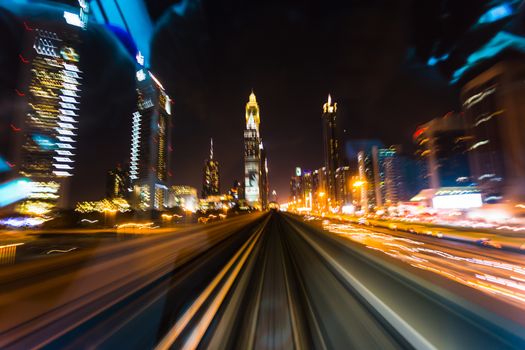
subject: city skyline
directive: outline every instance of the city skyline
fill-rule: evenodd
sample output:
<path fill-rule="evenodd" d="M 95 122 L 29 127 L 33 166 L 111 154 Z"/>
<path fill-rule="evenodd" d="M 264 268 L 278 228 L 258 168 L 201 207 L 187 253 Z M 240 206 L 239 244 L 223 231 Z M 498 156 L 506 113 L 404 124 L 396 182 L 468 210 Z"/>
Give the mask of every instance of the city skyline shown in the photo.
<path fill-rule="evenodd" d="M 229 130 L 225 132 L 218 132 L 215 138 L 221 149 L 237 149 L 242 146 L 242 141 L 228 136 L 230 131 L 242 129 L 242 125 L 234 115 L 238 113 L 241 102 L 241 90 L 246 91 L 249 86 L 255 87 L 265 101 L 265 110 L 270 111 L 262 127 L 265 136 L 265 150 L 269 160 L 271 190 L 277 190 L 278 195 L 288 192 L 288 179 L 294 168 L 285 163 L 291 153 L 297 158 L 296 164 L 307 170 L 316 170 L 323 156 L 314 104 L 329 92 L 339 101 L 339 129 L 341 136 L 341 162 L 354 162 L 360 147 L 355 147 L 356 142 L 371 142 L 384 145 L 402 144 L 403 153 L 409 154 L 416 148 L 409 138 L 417 125 L 434 118 L 439 118 L 451 111 L 461 111 L 459 95 L 461 84 L 446 71 L 437 68 L 445 57 L 437 58 L 436 54 L 428 59 L 415 55 L 410 45 L 398 49 L 405 53 L 398 69 L 417 70 L 418 94 L 403 107 L 402 117 L 395 115 L 401 110 L 395 108 L 386 114 L 378 111 L 376 106 L 369 106 L 363 121 L 363 104 L 349 93 L 355 93 L 356 86 L 350 90 L 327 72 L 317 71 L 326 79 L 314 89 L 305 90 L 303 86 L 295 82 L 292 89 L 287 89 L 285 94 L 275 94 L 268 84 L 268 77 L 275 73 L 270 69 L 266 75 L 255 62 L 246 61 L 248 70 L 242 68 L 234 77 L 235 83 L 227 83 L 232 89 L 214 89 L 212 94 L 201 91 L 196 95 L 203 99 L 198 103 L 181 93 L 177 93 L 170 78 L 177 67 L 186 67 L 185 54 L 181 54 L 168 73 L 164 61 L 157 59 L 170 57 L 170 52 L 159 53 L 158 41 L 167 40 L 169 29 L 166 23 L 175 23 L 183 30 L 188 23 L 180 23 L 181 17 L 190 22 L 197 21 L 204 7 L 211 5 L 203 3 L 202 7 L 190 5 L 182 12 L 175 11 L 158 25 L 152 40 L 152 51 L 144 60 L 151 63 L 151 68 L 170 95 L 174 92 L 173 103 L 174 114 L 172 126 L 173 138 L 172 154 L 168 159 L 170 183 L 198 186 L 196 173 L 201 171 L 195 161 L 195 155 L 202 145 L 197 141 L 214 134 L 210 129 Z M 107 119 L 108 129 L 103 131 L 93 129 L 96 117 L 93 95 L 82 99 L 82 108 L 88 114 L 95 116 L 94 120 L 79 130 L 78 145 L 78 169 L 71 178 L 72 186 L 82 188 L 73 194 L 69 206 L 80 200 L 100 198 L 104 192 L 103 175 L 117 164 L 127 162 L 124 152 L 127 135 L 124 131 L 128 126 L 127 113 L 132 113 L 129 101 L 134 98 L 129 92 L 113 90 L 123 96 L 115 99 L 121 108 L 126 105 L 127 112 L 112 113 L 112 118 Z M 122 44 L 130 51 L 129 40 L 113 29 L 103 34 L 94 22 L 83 38 L 83 42 L 105 46 L 108 53 L 116 50 L 120 56 L 119 60 L 128 61 L 112 73 L 124 75 L 128 65 L 135 72 L 135 58 L 122 52 Z M 221 160 L 223 177 L 226 183 L 242 177 L 242 160 L 233 156 L 234 152 L 227 152 Z M 110 143 L 114 152 L 103 158 L 97 157 L 98 145 L 89 144 L 92 134 L 97 133 L 97 141 L 100 145 Z M 83 71 L 92 72 L 94 56 L 80 47 L 83 59 L 80 63 Z M 204 113 L 214 117 L 203 119 L 203 112 L 209 104 L 219 107 L 212 113 Z M 388 130 L 389 122 L 382 122 L 380 118 L 397 119 L 394 125 L 395 133 Z M 187 27 L 188 33 L 194 35 L 204 32 L 193 27 Z M 291 138 L 283 134 L 291 128 L 297 131 Z M 40 9 L 50 16 L 56 16 L 50 8 Z M 219 28 L 222 33 L 232 35 L 227 26 Z M 95 158 L 100 159 L 86 171 L 90 160 Z M 196 128 L 200 131 L 188 138 L 188 131 Z M 90 73 L 85 78 L 86 88 L 90 88 Z M 418 104 L 425 105 L 425 114 L 420 114 Z M 203 68 L 208 64 L 197 60 L 193 62 Z M 14 22 L 6 24 L 24 26 L 24 22 Z M 176 46 L 185 43 L 183 39 L 172 43 Z M 196 105 L 205 108 L 196 114 Z M 281 26 L 291 25 L 284 18 Z M 290 86 L 290 82 L 285 78 L 283 86 Z M 151 5 L 146 1 L 145 6 L 152 12 Z M 403 84 L 402 89 L 409 88 L 411 84 Z M 144 45 L 144 41 L 137 41 L 138 46 Z M 226 192 L 228 188 L 221 188 L 219 192 Z M 381 16 L 380 11 L 370 16 Z M 313 33 L 313 44 L 318 33 Z M 100 176 L 87 176 L 96 172 Z M 197 52 L 195 58 L 202 57 Z M 181 151 L 189 149 L 197 152 Z M 151 20 L 159 19 L 152 15 Z M 422 49 L 416 45 L 417 52 Z M 211 86 L 218 86 L 216 81 Z M 292 118 L 282 118 L 286 115 Z"/>
<path fill-rule="evenodd" d="M 243 125 L 238 117 L 245 107 L 243 99 L 253 87 L 264 102 L 265 120 L 262 126 L 269 161 L 271 190 L 276 189 L 279 196 L 287 193 L 290 170 L 286 159 L 293 155 L 298 157 L 296 162 L 306 168 L 315 169 L 322 158 L 322 141 L 319 137 L 318 109 L 329 92 L 340 103 L 341 129 L 350 131 L 349 137 L 384 139 L 385 144 L 410 143 L 408 136 L 419 123 L 458 108 L 455 87 L 449 86 L 444 78 L 440 78 L 435 67 L 425 66 L 423 60 L 412 55 L 409 46 L 395 49 L 403 58 L 391 70 L 390 79 L 380 85 L 391 84 L 398 78 L 412 82 L 396 90 L 397 97 L 389 94 L 381 96 L 382 103 L 376 103 L 372 109 L 364 108 L 363 103 L 353 95 L 354 88 L 344 87 L 327 72 L 323 73 L 322 60 L 315 64 L 309 60 L 306 68 L 312 77 L 302 76 L 302 70 L 290 66 L 290 53 L 286 52 L 282 63 L 292 68 L 288 78 L 273 68 L 262 69 L 261 58 L 255 57 L 253 62 L 235 61 L 238 68 L 227 79 L 226 72 L 232 72 L 232 64 L 225 61 L 230 45 L 217 37 L 214 45 L 224 46 L 216 53 L 218 62 L 224 69 L 215 70 L 207 79 L 211 79 L 210 87 L 190 96 L 179 92 L 173 81 L 187 80 L 186 75 L 173 77 L 169 70 L 172 65 L 175 71 L 193 73 L 200 61 L 188 62 L 185 53 L 173 60 L 161 43 L 170 43 L 168 23 L 180 21 L 180 16 L 171 15 L 157 32 L 152 45 L 151 68 L 174 100 L 172 173 L 174 182 L 200 187 L 201 167 L 194 155 L 206 153 L 206 140 L 214 136 L 222 166 L 221 172 L 225 184 L 242 177 L 243 161 L 229 152 L 223 154 L 223 150 L 242 149 L 242 141 L 228 135 L 242 133 Z M 98 90 L 92 92 L 81 101 L 91 119 L 79 136 L 78 170 L 72 180 L 74 186 L 85 185 L 72 197 L 71 202 L 102 197 L 104 190 L 104 181 L 100 180 L 108 170 L 114 168 L 115 164 L 126 162 L 131 126 L 126 124 L 133 110 L 129 106 L 135 92 L 128 88 L 135 73 L 133 59 L 128 58 L 115 38 L 101 33 L 94 24 L 86 35 L 86 44 L 95 44 L 104 49 L 95 54 L 89 51 L 83 53 L 82 67 L 84 71 L 92 73 L 111 71 L 118 79 L 103 81 Z M 387 116 L 401 120 L 396 126 L 399 136 L 392 134 L 380 121 Z M 233 34 L 228 24 L 214 31 L 230 37 L 236 43 L 243 39 Z M 420 97 L 413 105 L 402 105 L 397 101 L 405 99 L 414 89 Z M 275 30 L 292 26 L 287 18 L 278 17 Z M 102 160 L 96 154 L 111 144 L 114 151 Z M 253 11 L 257 21 L 263 21 L 267 12 Z M 198 16 L 189 12 L 184 16 L 190 21 L 198 20 Z M 267 55 L 276 48 L 266 44 L 263 54 Z M 314 88 L 308 87 L 312 78 L 322 83 Z M 107 125 L 105 130 L 99 130 L 94 126 L 102 121 Z M 87 77 L 85 82 L 87 89 L 94 85 L 94 81 Z M 237 18 L 244 13 L 240 9 L 229 16 Z M 297 134 L 289 138 L 287 131 L 297 129 Z M 316 41 L 324 33 L 310 33 Z M 188 137 L 188 130 L 200 130 L 195 135 Z M 260 35 L 255 28 L 245 35 Z M 88 141 L 96 136 L 98 141 L 96 146 Z M 272 78 L 281 82 L 276 90 Z M 177 47 L 183 45 L 184 41 L 171 43 Z M 194 85 L 189 84 L 187 90 L 196 91 Z M 289 34 L 299 38 L 299 34 L 292 30 Z M 222 13 L 220 9 L 207 22 Z M 367 13 L 371 18 L 383 15 Z M 222 88 L 220 81 L 230 80 Z M 312 53 L 317 58 L 322 51 Z M 354 85 L 362 82 L 362 75 Z M 346 149 L 351 156 L 353 150 Z M 223 193 L 228 188 L 220 188 Z"/>
<path fill-rule="evenodd" d="M 525 0 L 326 1 L 175 0 L 0 0 L 0 32 L 5 33 L 0 58 L 0 305 L 0 349 L 243 349 L 525 349 L 525 16 Z"/>

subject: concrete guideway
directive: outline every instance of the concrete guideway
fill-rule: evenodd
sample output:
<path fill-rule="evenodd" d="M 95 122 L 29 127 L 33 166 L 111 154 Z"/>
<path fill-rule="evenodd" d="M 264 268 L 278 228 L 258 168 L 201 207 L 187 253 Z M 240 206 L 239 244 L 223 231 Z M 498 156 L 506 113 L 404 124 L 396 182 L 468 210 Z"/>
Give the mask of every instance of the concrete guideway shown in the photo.
<path fill-rule="evenodd" d="M 0 302 L 4 317 L 0 321 L 0 347 L 8 349 L 41 347 L 60 348 L 202 349 L 399 349 L 403 348 L 500 349 L 525 348 L 525 323 L 484 306 L 490 303 L 496 308 L 520 315 L 522 310 L 495 297 L 443 277 L 429 270 L 418 270 L 408 264 L 374 250 L 291 215 L 274 212 L 245 216 L 215 224 L 104 246 L 97 249 L 16 265 L 0 272 L 0 280 L 5 288 L 0 291 Z M 464 247 L 438 239 L 442 248 L 464 254 Z"/>

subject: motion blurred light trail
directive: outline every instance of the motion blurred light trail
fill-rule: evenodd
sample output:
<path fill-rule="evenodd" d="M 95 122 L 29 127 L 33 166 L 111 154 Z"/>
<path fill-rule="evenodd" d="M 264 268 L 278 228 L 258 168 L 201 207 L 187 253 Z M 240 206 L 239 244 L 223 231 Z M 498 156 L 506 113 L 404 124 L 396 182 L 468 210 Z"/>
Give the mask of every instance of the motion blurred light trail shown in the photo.
<path fill-rule="evenodd" d="M 475 253 L 455 248 L 439 241 L 435 242 L 429 241 L 425 242 L 419 241 L 405 234 L 397 232 L 393 234 L 378 232 L 373 229 L 367 229 L 355 225 L 335 223 L 325 220 L 322 225 L 326 230 L 333 232 L 364 245 L 368 248 L 379 251 L 391 257 L 407 263 L 415 267 L 433 272 L 455 281 L 491 294 L 513 304 L 525 310 L 525 266 L 523 256 L 519 254 L 495 254 L 491 249 L 474 249 Z"/>
<path fill-rule="evenodd" d="M 463 274 L 489 275 L 487 268 L 512 275 L 504 279 L 521 285 L 521 264 L 512 261 L 516 255 L 479 247 L 487 256 L 476 257 L 478 250 L 465 251 L 465 245 L 426 236 L 408 238 L 380 232 L 360 232 L 355 228 L 325 223 L 335 234 L 322 229 L 320 221 L 304 222 L 300 217 L 274 212 L 247 215 L 207 225 L 198 225 L 171 233 L 149 236 L 24 263 L 0 270 L 0 310 L 0 349 L 50 348 L 200 349 L 346 349 L 350 348 L 369 349 L 435 348 L 458 349 L 525 349 L 525 323 L 522 306 L 513 299 L 486 292 L 430 270 L 413 267 L 414 262 L 451 269 L 455 266 Z M 501 283 L 499 275 L 489 274 L 498 278 L 482 281 L 491 285 Z M 406 254 L 405 261 L 396 257 Z"/>
<path fill-rule="evenodd" d="M 31 192 L 31 183 L 28 179 L 24 178 L 19 178 L 14 180 L 13 180 L 0 184 L 0 207 L 3 207 L 9 205 L 27 197 Z"/>
<path fill-rule="evenodd" d="M 184 328 L 195 315 L 199 309 L 209 297 L 235 263 L 237 263 L 229 275 L 212 304 L 206 311 L 205 315 L 201 319 L 184 345 L 184 349 L 191 348 L 196 348 L 203 336 L 217 310 L 234 281 L 240 270 L 244 264 L 249 254 L 253 251 L 254 245 L 259 239 L 263 228 L 266 223 L 266 221 L 260 229 L 256 231 L 255 235 L 250 238 L 232 258 L 214 279 L 199 296 L 155 349 L 160 350 L 169 349 L 173 344 Z"/>
<path fill-rule="evenodd" d="M 0 321 L 0 348 L 30 348 L 44 346 L 122 301 L 185 263 L 198 254 L 228 238 L 254 220 L 254 217 L 241 217 L 220 225 L 211 225 L 170 235 L 157 236 L 122 242 L 97 248 L 12 266 L 11 268 L 0 270 L 0 282 L 2 286 L 0 293 L 0 307 L 2 314 Z"/>

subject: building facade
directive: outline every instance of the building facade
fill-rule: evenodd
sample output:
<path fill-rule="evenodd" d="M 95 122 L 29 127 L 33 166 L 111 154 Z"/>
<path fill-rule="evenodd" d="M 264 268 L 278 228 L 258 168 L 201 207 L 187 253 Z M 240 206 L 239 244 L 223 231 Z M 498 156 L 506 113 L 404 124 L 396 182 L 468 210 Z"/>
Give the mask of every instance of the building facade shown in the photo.
<path fill-rule="evenodd" d="M 312 175 L 313 199 L 314 205 L 314 209 L 319 212 L 324 212 L 328 207 L 328 198 L 327 192 L 328 184 L 326 168 L 322 167 L 313 171 Z"/>
<path fill-rule="evenodd" d="M 23 214 L 45 214 L 57 209 L 66 208 L 68 204 L 69 178 L 74 175 L 78 129 L 81 125 L 80 99 L 83 74 L 79 68 L 80 56 L 78 52 L 80 31 L 85 28 L 86 17 L 79 17 L 86 14 L 88 10 L 87 6 L 83 11 L 80 7 L 78 13 L 65 11 L 62 21 L 25 21 L 25 43 L 19 57 L 22 63 L 23 70 L 21 83 L 16 89 L 17 96 L 26 107 L 14 120 L 10 126 L 13 136 L 13 152 L 11 156 L 12 176 L 20 177 L 27 180 L 30 188 L 26 198 L 16 204 L 15 210 Z"/>
<path fill-rule="evenodd" d="M 355 204 L 361 208 L 359 209 L 365 212 L 365 213 L 377 206 L 376 196 L 378 192 L 376 190 L 375 185 L 377 181 L 376 174 L 372 153 L 363 150 L 358 152 L 358 181 L 354 181 L 353 185 L 360 194 L 359 196 L 360 202 Z"/>
<path fill-rule="evenodd" d="M 300 167 L 296 167 L 295 170 L 295 174 L 291 177 L 290 182 L 290 196 L 289 200 L 291 201 L 295 201 L 300 198 L 302 197 L 303 190 L 302 189 L 302 170 Z"/>
<path fill-rule="evenodd" d="M 471 139 L 467 133 L 467 129 L 463 117 L 457 113 L 451 112 L 440 118 L 436 118 L 427 123 L 420 126 L 413 135 L 413 139 L 417 146 L 416 156 L 421 159 L 426 163 L 427 177 L 430 188 L 465 186 L 470 184 L 470 171 L 468 162 L 467 153 Z"/>
<path fill-rule="evenodd" d="M 268 163 L 266 150 L 261 141 L 261 170 L 260 187 L 261 191 L 260 192 L 261 205 L 263 209 L 267 209 L 269 200 L 269 190 L 268 167 Z"/>
<path fill-rule="evenodd" d="M 249 205 L 259 209 L 266 209 L 268 194 L 268 178 L 267 157 L 263 150 L 263 144 L 260 135 L 260 110 L 253 90 L 249 97 L 249 101 L 246 105 L 245 119 L 246 125 L 244 132 L 244 163 L 245 177 L 244 196 Z"/>
<path fill-rule="evenodd" d="M 214 158 L 213 145 L 213 138 L 210 141 L 210 151 L 209 158 L 205 162 L 203 170 L 203 179 L 202 191 L 201 193 L 203 199 L 209 196 L 215 196 L 220 194 L 220 187 L 219 166 L 219 162 Z"/>
<path fill-rule="evenodd" d="M 237 202 L 241 199 L 243 199 L 243 190 L 240 181 L 236 180 L 234 180 L 232 184 L 232 186 L 228 192 L 229 195 L 233 198 L 235 202 Z"/>
<path fill-rule="evenodd" d="M 352 203 L 352 188 L 351 178 L 352 174 L 349 166 L 337 167 L 335 177 L 336 182 L 337 198 L 338 198 L 337 205 L 340 209 L 344 206 Z"/>
<path fill-rule="evenodd" d="M 106 197 L 111 199 L 116 198 L 123 198 L 127 199 L 130 195 L 129 188 L 130 188 L 129 175 L 128 171 L 119 166 L 114 169 L 108 171 L 106 179 Z"/>
<path fill-rule="evenodd" d="M 197 210 L 199 201 L 198 202 L 197 189 L 191 186 L 179 185 L 174 185 L 169 187 L 168 194 L 167 208 L 172 208 L 179 207 L 187 211 L 193 212 Z"/>
<path fill-rule="evenodd" d="M 137 82 L 137 94 L 138 98 L 137 111 L 133 113 L 132 124 L 132 137 L 130 161 L 130 178 L 133 191 L 133 208 L 139 210 L 162 210 L 166 205 L 169 171 L 169 163 L 171 148 L 171 99 L 166 93 L 162 85 L 152 73 L 143 67 L 139 67 L 136 74 Z"/>
<path fill-rule="evenodd" d="M 468 132 L 471 138 L 467 154 L 469 159 L 473 179 L 478 185 L 486 202 L 498 202 L 505 198 L 519 202 L 525 199 L 525 141 L 523 137 L 525 133 L 525 87 L 522 80 L 525 75 L 525 65 L 522 58 L 502 60 L 474 78 L 463 86 L 461 93 L 462 108 L 468 125 Z"/>
<path fill-rule="evenodd" d="M 338 201 L 336 183 L 336 170 L 339 166 L 339 141 L 337 135 L 337 126 L 336 122 L 337 116 L 337 103 L 332 103 L 331 97 L 329 94 L 327 102 L 323 106 L 323 112 L 322 116 L 323 122 L 324 163 L 327 174 L 327 186 L 326 191 L 328 202 L 331 207 L 336 205 Z"/>
<path fill-rule="evenodd" d="M 406 200 L 404 179 L 401 162 L 398 149 L 394 146 L 387 149 L 374 146 L 372 149 L 372 154 L 374 165 L 374 186 L 376 198 L 376 205 L 380 207 L 384 206 L 395 205 L 401 200 Z"/>

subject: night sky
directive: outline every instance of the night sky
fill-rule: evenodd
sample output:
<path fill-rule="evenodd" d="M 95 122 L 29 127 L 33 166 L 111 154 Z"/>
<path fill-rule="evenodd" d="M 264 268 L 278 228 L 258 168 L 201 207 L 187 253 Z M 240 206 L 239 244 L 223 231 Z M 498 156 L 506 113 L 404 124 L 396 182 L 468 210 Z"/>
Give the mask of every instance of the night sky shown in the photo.
<path fill-rule="evenodd" d="M 152 45 L 151 68 L 174 99 L 172 174 L 174 183 L 191 185 L 201 190 L 203 160 L 207 157 L 210 137 L 214 137 L 215 157 L 219 160 L 222 191 L 227 191 L 234 179 L 243 180 L 243 143 L 244 107 L 251 89 L 255 91 L 261 110 L 261 133 L 268 152 L 271 189 L 276 189 L 281 202 L 288 197 L 289 179 L 296 166 L 312 170 L 322 166 L 322 148 L 321 109 L 329 92 L 338 104 L 340 129 L 343 142 L 364 139 L 381 140 L 385 145 L 404 144 L 406 152 L 410 152 L 411 135 L 418 124 L 458 109 L 458 88 L 450 85 L 437 69 L 424 65 L 436 36 L 443 34 L 429 24 L 444 15 L 438 1 L 428 1 L 423 8 L 420 1 L 266 1 L 192 1 L 183 17 L 168 9 L 175 1 L 150 1 L 149 10 L 158 23 Z M 82 98 L 82 117 L 79 135 L 77 172 L 73 179 L 72 202 L 104 197 L 105 173 L 118 163 L 128 162 L 131 128 L 131 114 L 134 109 L 134 63 L 114 37 L 94 24 L 83 35 L 81 66 L 86 76 Z M 13 89 L 19 77 L 20 20 L 4 9 L 0 11 L 0 29 L 9 34 L 0 57 L 0 112 L 4 123 L 16 107 L 12 102 Z M 348 159 L 355 155 L 351 147 L 345 147 Z"/>
<path fill-rule="evenodd" d="M 244 107 L 251 89 L 255 91 L 261 110 L 261 133 L 268 152 L 271 189 L 276 189 L 282 200 L 288 197 L 289 179 L 296 166 L 312 170 L 322 166 L 322 148 L 321 109 L 329 92 L 338 103 L 340 114 L 340 130 L 345 139 L 379 139 L 386 144 L 411 142 L 411 135 L 417 125 L 457 107 L 457 92 L 435 71 L 425 66 L 417 57 L 412 45 L 413 38 L 410 2 L 403 1 L 361 5 L 305 2 L 279 2 L 227 1 L 194 7 L 184 18 L 172 12 L 161 19 L 153 47 L 153 68 L 162 78 L 168 90 L 175 96 L 174 173 L 176 182 L 200 186 L 200 173 L 210 137 L 216 140 L 216 156 L 221 163 L 222 190 L 226 190 L 234 178 L 242 178 L 242 167 Z"/>

